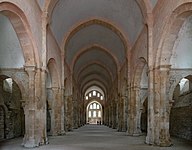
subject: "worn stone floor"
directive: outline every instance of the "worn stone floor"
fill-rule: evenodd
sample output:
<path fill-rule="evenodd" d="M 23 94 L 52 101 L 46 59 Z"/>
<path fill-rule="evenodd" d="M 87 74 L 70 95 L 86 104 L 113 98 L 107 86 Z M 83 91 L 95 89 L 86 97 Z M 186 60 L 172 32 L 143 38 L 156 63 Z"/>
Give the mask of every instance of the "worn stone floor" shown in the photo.
<path fill-rule="evenodd" d="M 49 144 L 35 149 L 40 150 L 192 150 L 192 142 L 187 141 L 179 139 L 173 139 L 174 145 L 171 147 L 166 147 L 168 148 L 162 147 L 151 146 L 144 144 L 144 142 L 145 136 L 136 137 L 126 136 L 124 132 L 116 132 L 116 130 L 108 128 L 108 127 L 101 125 L 87 125 L 68 133 L 66 136 L 49 137 Z M 14 139 L 6 141 L 0 142 L 0 150 L 22 150 L 27 149 L 20 145 L 22 142 L 22 138 L 16 138 L 18 139 Z"/>

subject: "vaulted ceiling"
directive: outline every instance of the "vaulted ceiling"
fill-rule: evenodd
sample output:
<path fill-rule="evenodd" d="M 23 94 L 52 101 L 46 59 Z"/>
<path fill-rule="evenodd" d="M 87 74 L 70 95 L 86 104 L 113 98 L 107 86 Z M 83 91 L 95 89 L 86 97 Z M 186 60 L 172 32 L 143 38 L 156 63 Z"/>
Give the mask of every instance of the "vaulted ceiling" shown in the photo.
<path fill-rule="evenodd" d="M 125 63 L 128 52 L 134 44 L 142 30 L 144 26 L 144 21 L 145 21 L 141 7 L 138 0 L 69 0 L 55 0 L 53 9 L 50 18 L 50 27 L 58 44 L 65 55 L 65 61 L 70 67 L 75 79 L 81 88 L 88 88 L 92 85 L 97 85 L 107 90 L 108 88 L 116 78 L 121 67 Z M 151 0 L 151 6 L 155 6 L 157 0 Z"/>
<path fill-rule="evenodd" d="M 48 12 L 49 18 L 49 24 L 53 34 L 58 44 L 65 55 L 65 61 L 70 67 L 75 79 L 84 91 L 92 85 L 101 87 L 105 92 L 116 78 L 121 67 L 125 62 L 129 51 L 136 41 L 144 26 L 145 18 L 141 4 L 145 1 L 149 2 L 152 8 L 156 5 L 158 0 L 35 0 L 42 10 L 49 4 Z M 15 54 L 13 60 L 20 58 L 20 63 L 16 67 L 22 67 L 24 62 L 21 49 L 19 46 L 19 42 L 16 36 L 12 36 L 13 40 L 11 41 L 16 43 L 15 49 L 19 49 L 19 53 Z M 1 15 L 0 18 L 2 20 L 0 24 L 2 27 L 4 22 L 7 22 L 6 29 L 7 29 L 6 33 L 13 32 L 12 26 L 7 18 Z M 1 54 L 5 54 L 8 50 L 13 48 L 6 47 L 7 50 L 3 47 L 0 52 Z M 2 36 L 0 40 L 6 40 Z M 0 43 L 6 43 L 5 41 Z M 12 56 L 10 54 L 10 60 Z M 12 54 L 14 54 L 13 50 Z"/>

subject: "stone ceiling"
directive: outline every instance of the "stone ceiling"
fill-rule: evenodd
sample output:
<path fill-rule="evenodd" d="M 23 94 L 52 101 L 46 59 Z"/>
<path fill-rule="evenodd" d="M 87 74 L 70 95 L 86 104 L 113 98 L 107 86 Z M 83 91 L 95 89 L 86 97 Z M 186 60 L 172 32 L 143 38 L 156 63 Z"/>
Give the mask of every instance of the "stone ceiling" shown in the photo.
<path fill-rule="evenodd" d="M 70 66 L 71 70 L 76 81 L 77 81 L 81 88 L 85 87 L 91 83 L 98 84 L 102 84 L 107 90 L 107 86 L 111 85 L 111 84 L 117 76 L 118 72 L 121 67 L 125 63 L 127 56 L 127 52 L 131 46 L 133 46 L 139 35 L 144 26 L 144 20 L 141 8 L 137 0 L 68 0 L 57 0 L 51 15 L 50 26 L 54 36 L 61 49 L 65 54 L 65 59 L 66 63 Z M 150 0 L 152 6 L 154 7 L 158 0 Z M 94 80 L 97 82 L 92 82 Z"/>

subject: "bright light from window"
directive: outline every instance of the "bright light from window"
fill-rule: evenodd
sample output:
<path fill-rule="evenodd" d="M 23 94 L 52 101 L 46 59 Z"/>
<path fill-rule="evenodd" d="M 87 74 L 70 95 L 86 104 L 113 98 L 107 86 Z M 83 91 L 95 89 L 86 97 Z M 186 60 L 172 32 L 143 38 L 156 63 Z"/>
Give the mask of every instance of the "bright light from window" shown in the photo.
<path fill-rule="evenodd" d="M 99 105 L 97 103 L 97 109 L 100 109 Z"/>
<path fill-rule="evenodd" d="M 185 78 L 184 78 L 180 81 L 179 86 L 180 84 L 180 94 L 182 94 L 189 91 L 189 80 Z"/>
<path fill-rule="evenodd" d="M 93 96 L 96 96 L 96 91 L 93 91 Z"/>
<path fill-rule="evenodd" d="M 86 100 L 88 100 L 88 96 L 86 96 Z"/>
<path fill-rule="evenodd" d="M 4 80 L 3 83 L 3 87 L 4 91 L 11 93 L 12 93 L 12 86 L 13 82 L 12 78 L 8 78 Z"/>
<path fill-rule="evenodd" d="M 182 89 L 183 88 L 185 83 L 186 83 L 188 79 L 183 78 L 180 82 L 179 85 L 180 83 L 180 89 Z"/>
<path fill-rule="evenodd" d="M 96 103 L 93 104 L 93 109 L 96 109 Z"/>
<path fill-rule="evenodd" d="M 90 108 L 91 109 L 93 109 L 93 105 L 91 103 Z"/>
<path fill-rule="evenodd" d="M 96 111 L 93 111 L 93 117 L 96 117 Z"/>
<path fill-rule="evenodd" d="M 103 96 L 101 96 L 100 99 L 103 100 Z"/>
<path fill-rule="evenodd" d="M 101 111 L 98 111 L 98 117 L 101 117 Z"/>
<path fill-rule="evenodd" d="M 89 117 L 93 116 L 92 115 L 90 110 L 89 113 Z"/>
<path fill-rule="evenodd" d="M 89 97 L 93 96 L 91 95 L 93 94 L 89 93 Z"/>
<path fill-rule="evenodd" d="M 97 97 L 100 97 L 100 93 L 97 93 Z"/>

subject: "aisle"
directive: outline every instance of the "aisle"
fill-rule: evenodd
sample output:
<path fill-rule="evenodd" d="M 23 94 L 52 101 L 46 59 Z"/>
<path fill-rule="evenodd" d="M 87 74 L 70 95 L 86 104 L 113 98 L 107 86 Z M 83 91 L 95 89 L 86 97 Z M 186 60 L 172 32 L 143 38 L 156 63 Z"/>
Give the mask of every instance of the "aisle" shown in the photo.
<path fill-rule="evenodd" d="M 87 125 L 66 134 L 66 136 L 49 137 L 49 144 L 35 149 L 42 150 L 190 150 L 192 149 L 192 145 L 188 142 L 184 142 L 181 140 L 176 139 L 175 143 L 173 147 L 163 148 L 151 146 L 144 144 L 144 140 L 145 138 L 144 136 L 136 137 L 126 136 L 124 132 L 116 132 L 116 130 L 108 128 L 108 127 L 101 125 Z M 0 143 L 0 150 L 22 150 L 26 148 L 21 147 L 20 144 L 22 142 L 22 138 L 17 138 L 19 139 L 15 139 Z"/>

